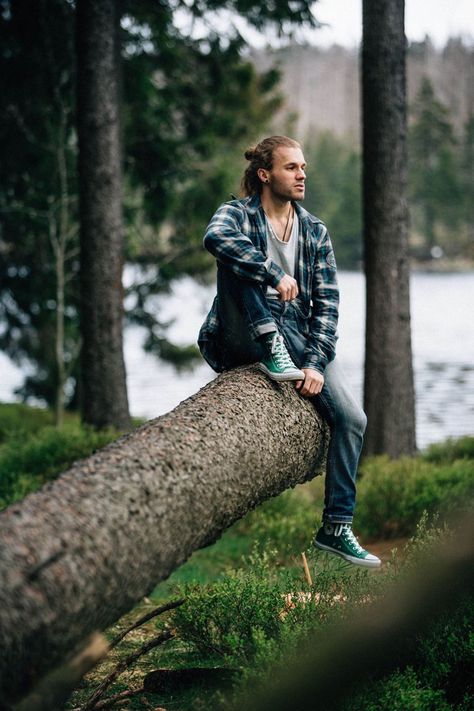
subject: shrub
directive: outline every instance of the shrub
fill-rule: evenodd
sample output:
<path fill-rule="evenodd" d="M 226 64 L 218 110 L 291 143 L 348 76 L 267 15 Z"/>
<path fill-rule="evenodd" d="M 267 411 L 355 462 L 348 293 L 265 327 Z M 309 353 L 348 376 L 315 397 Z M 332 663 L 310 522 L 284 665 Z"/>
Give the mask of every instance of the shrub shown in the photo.
<path fill-rule="evenodd" d="M 472 708 L 474 689 L 474 636 L 472 632 L 474 620 L 474 601 L 466 589 L 466 594 L 454 606 L 439 617 L 424 634 L 420 635 L 409 645 L 412 649 L 410 666 L 367 684 L 357 692 L 356 696 L 344 705 L 344 711 L 376 711 L 388 708 L 398 711 L 407 709 L 419 711 L 443 711 L 454 708 L 458 711 L 467 711 Z M 416 533 L 409 542 L 408 553 L 403 565 L 403 571 L 417 569 L 420 561 L 430 556 L 434 566 L 437 561 L 436 552 L 440 541 L 444 542 L 455 533 L 445 525 L 441 528 L 429 524 L 428 517 L 425 513 L 416 528 Z"/>
<path fill-rule="evenodd" d="M 257 639 L 277 636 L 280 623 L 279 612 L 283 606 L 281 585 L 269 577 L 269 556 L 264 556 L 257 561 L 256 557 L 254 571 L 231 571 L 215 584 L 205 586 L 187 585 L 182 593 L 188 601 L 175 612 L 174 621 L 181 637 L 203 654 L 229 657 L 235 662 L 249 661 L 255 652 Z"/>
<path fill-rule="evenodd" d="M 410 664 L 383 677 L 375 677 L 358 688 L 342 705 L 343 711 L 384 711 L 388 709 L 395 711 L 446 711 L 453 709 L 464 711 L 471 709 L 474 689 L 473 661 L 474 657 L 474 637 L 472 633 L 474 618 L 474 603 L 466 592 L 466 596 L 434 622 L 424 634 L 407 639 Z M 248 684 L 268 684 L 275 673 L 275 665 L 294 664 L 301 651 L 299 644 L 303 635 L 311 631 L 313 644 L 331 632 L 326 622 L 332 622 L 336 616 L 350 619 L 355 606 L 364 604 L 384 594 L 386 584 L 391 582 L 399 575 L 393 570 L 376 575 L 358 570 L 353 578 L 341 567 L 338 572 L 335 568 L 324 569 L 320 567 L 315 577 L 316 583 L 314 592 L 321 591 L 321 603 L 315 607 L 311 605 L 299 606 L 287 620 L 289 624 L 281 623 L 276 635 L 264 634 L 259 630 L 253 633 L 252 664 L 246 663 L 239 687 L 249 693 Z M 455 534 L 448 529 L 428 527 L 428 518 L 424 515 L 410 544 L 410 554 L 403 565 L 404 570 L 418 567 L 420 556 L 426 558 L 428 551 L 433 556 L 433 545 Z M 334 596 L 336 592 L 344 597 L 343 604 L 334 605 Z M 316 556 L 314 561 L 321 562 L 323 558 Z"/>
<path fill-rule="evenodd" d="M 265 541 L 270 547 L 278 549 L 280 555 L 299 550 L 305 550 L 312 534 L 321 515 L 321 503 L 315 504 L 310 496 L 306 494 L 307 489 L 298 486 L 295 490 L 288 491 L 266 502 L 248 515 L 244 520 L 241 527 L 252 535 L 255 539 Z"/>
<path fill-rule="evenodd" d="M 54 421 L 54 417 L 52 411 L 44 408 L 35 408 L 23 404 L 10 403 L 6 404 L 0 404 L 0 444 L 12 437 L 23 437 L 28 434 L 35 433 L 42 428 L 48 425 L 52 425 Z"/>
<path fill-rule="evenodd" d="M 357 506 L 355 522 L 358 531 L 365 536 L 387 538 L 408 535 L 413 531 L 423 512 L 427 511 L 431 515 L 438 511 L 445 515 L 462 506 L 469 506 L 474 496 L 474 463 L 468 459 L 461 459 L 448 463 L 433 464 L 421 458 L 414 459 L 404 458 L 397 460 L 390 460 L 386 457 L 375 457 L 365 461 L 363 467 L 363 475 L 358 485 Z"/>
<path fill-rule="evenodd" d="M 174 612 L 174 622 L 180 637 L 201 654 L 227 658 L 230 663 L 246 666 L 245 681 L 261 677 L 268 665 L 277 661 L 282 651 L 288 656 L 303 634 L 326 622 L 328 618 L 344 613 L 345 605 L 339 604 L 342 599 L 349 598 L 356 602 L 362 599 L 372 587 L 366 570 L 356 569 L 340 559 L 328 556 L 313 556 L 308 560 L 313 572 L 315 583 L 312 589 L 304 582 L 302 574 L 288 571 L 276 565 L 276 552 L 254 553 L 244 562 L 246 567 L 229 572 L 211 585 L 185 585 L 178 594 L 185 597 L 187 603 Z M 380 578 L 374 581 L 374 590 L 380 582 Z M 312 596 L 309 601 L 301 593 Z M 291 601 L 286 597 L 292 592 Z"/>
<path fill-rule="evenodd" d="M 425 461 L 434 462 L 452 462 L 458 459 L 474 459 L 474 436 L 466 436 L 456 439 L 449 439 L 444 442 L 439 443 L 429 446 L 422 456 Z"/>
<path fill-rule="evenodd" d="M 68 467 L 76 460 L 84 457 L 116 438 L 119 434 L 114 430 L 95 431 L 91 428 L 74 425 L 66 425 L 59 429 L 51 426 L 45 427 L 25 440 L 19 437 L 12 438 L 0 448 L 0 508 L 5 506 L 33 491 Z"/>
<path fill-rule="evenodd" d="M 343 711 L 384 711 L 388 709 L 392 711 L 448 711 L 452 708 L 448 703 L 442 690 L 423 686 L 416 673 L 410 666 L 403 671 L 398 671 L 382 680 L 368 684 L 358 691 L 354 699 L 343 704 Z"/>

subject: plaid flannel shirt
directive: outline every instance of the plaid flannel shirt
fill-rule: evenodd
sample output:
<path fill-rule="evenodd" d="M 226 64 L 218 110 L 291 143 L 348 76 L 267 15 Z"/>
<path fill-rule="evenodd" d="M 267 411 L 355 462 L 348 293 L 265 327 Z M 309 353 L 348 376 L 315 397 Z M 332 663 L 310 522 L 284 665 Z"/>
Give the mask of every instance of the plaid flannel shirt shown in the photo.
<path fill-rule="evenodd" d="M 323 373 L 326 366 L 334 357 L 337 338 L 337 330 L 339 295 L 336 272 L 336 264 L 329 233 L 324 223 L 299 205 L 294 204 L 299 221 L 298 254 L 295 275 L 299 290 L 297 301 L 298 309 L 306 322 L 307 343 L 302 367 L 315 369 Z M 260 196 L 256 195 L 245 199 L 226 202 L 219 207 L 208 226 L 204 238 L 204 246 L 218 261 L 232 269 L 238 276 L 253 281 L 257 284 L 276 286 L 284 275 L 284 271 L 274 262 L 267 257 L 266 230 L 265 214 L 261 205 Z M 224 369 L 220 356 L 218 343 L 219 323 L 216 296 L 209 313 L 200 331 L 198 341 L 202 355 L 213 369 L 218 372 Z"/>

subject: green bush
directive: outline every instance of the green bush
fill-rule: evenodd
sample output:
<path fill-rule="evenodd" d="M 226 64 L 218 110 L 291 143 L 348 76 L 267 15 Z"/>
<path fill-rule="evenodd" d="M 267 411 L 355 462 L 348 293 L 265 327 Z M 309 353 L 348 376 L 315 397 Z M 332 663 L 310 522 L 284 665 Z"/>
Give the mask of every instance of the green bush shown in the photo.
<path fill-rule="evenodd" d="M 452 462 L 459 459 L 474 459 L 474 436 L 466 436 L 456 439 L 449 439 L 443 442 L 431 445 L 427 449 L 422 455 L 423 459 L 430 462 Z"/>
<path fill-rule="evenodd" d="M 442 690 L 423 686 L 416 673 L 410 666 L 403 671 L 397 671 L 385 679 L 369 684 L 358 691 L 354 698 L 343 705 L 343 711 L 385 711 L 389 709 L 393 711 L 449 711 L 452 707 L 447 701 Z"/>
<path fill-rule="evenodd" d="M 309 489 L 298 487 L 294 490 L 288 491 L 264 503 L 246 517 L 239 528 L 244 530 L 258 540 L 265 541 L 267 545 L 278 550 L 282 557 L 289 552 L 305 550 L 321 516 L 321 501 L 315 502 L 312 497 L 308 495 Z"/>
<path fill-rule="evenodd" d="M 376 591 L 382 578 L 369 580 L 367 571 L 354 568 L 340 559 L 329 556 L 308 553 L 308 561 L 316 582 L 312 589 L 307 585 L 301 572 L 290 571 L 278 565 L 275 550 L 264 553 L 255 553 L 244 560 L 244 568 L 229 571 L 213 584 L 200 586 L 189 584 L 182 587 L 177 594 L 186 597 L 186 604 L 175 611 L 174 622 L 180 638 L 201 654 L 227 658 L 228 662 L 246 667 L 245 678 L 247 683 L 261 677 L 266 664 L 275 663 L 284 648 L 286 654 L 296 647 L 302 635 L 325 623 L 328 618 L 344 613 L 345 605 L 335 604 L 335 600 L 348 597 L 357 603 L 367 595 L 368 589 Z M 309 602 L 303 595 L 312 596 Z"/>
<path fill-rule="evenodd" d="M 449 463 L 434 464 L 422 458 L 391 460 L 384 456 L 367 459 L 363 465 L 363 475 L 358 484 L 357 503 L 355 522 L 356 529 L 362 536 L 383 538 L 410 535 L 413 531 L 423 512 L 426 511 L 431 515 L 439 511 L 445 515 L 460 507 L 469 506 L 474 496 L 474 463 L 468 459 L 459 459 Z"/>
<path fill-rule="evenodd" d="M 12 437 L 18 437 L 36 433 L 43 427 L 54 424 L 54 416 L 52 411 L 44 408 L 35 408 L 23 404 L 11 403 L 5 404 L 4 402 L 0 406 L 0 444 Z"/>
<path fill-rule="evenodd" d="M 59 429 L 52 426 L 44 427 L 35 434 L 25 439 L 21 437 L 11 438 L 0 447 L 0 507 L 2 508 L 33 491 L 68 467 L 76 460 L 87 456 L 117 437 L 118 433 L 114 430 L 95 431 L 91 428 L 74 425 L 66 425 Z"/>
<path fill-rule="evenodd" d="M 280 624 L 279 613 L 283 607 L 281 583 L 271 580 L 269 573 L 268 556 L 256 561 L 253 571 L 230 571 L 223 578 L 212 585 L 203 586 L 187 585 L 181 593 L 186 597 L 187 602 L 175 612 L 174 623 L 181 637 L 202 654 L 231 658 L 234 663 L 249 661 L 255 653 L 258 640 L 264 638 L 273 638 L 277 636 Z"/>
<path fill-rule="evenodd" d="M 409 665 L 383 677 L 375 677 L 358 688 L 343 704 L 344 711 L 384 711 L 388 709 L 395 711 L 447 711 L 451 709 L 466 711 L 473 709 L 474 687 L 473 663 L 474 659 L 474 603 L 466 590 L 466 596 L 434 622 L 426 633 L 407 640 L 409 651 Z M 356 569 L 354 577 L 349 573 L 355 569 L 329 567 L 324 570 L 321 556 L 315 556 L 311 563 L 319 565 L 314 577 L 316 584 L 312 592 L 322 594 L 318 605 L 298 605 L 286 619 L 280 622 L 276 632 L 262 626 L 251 631 L 252 643 L 251 656 L 245 659 L 240 689 L 248 689 L 248 684 L 268 684 L 278 665 L 294 664 L 300 652 L 302 637 L 310 633 L 314 644 L 331 632 L 327 624 L 333 622 L 335 618 L 350 619 L 356 606 L 367 605 L 368 599 L 375 600 L 385 593 L 386 586 L 398 578 L 400 571 L 390 569 L 376 575 Z M 424 515 L 409 546 L 410 551 L 401 570 L 418 569 L 420 556 L 424 558 L 438 548 L 439 541 L 455 534 L 445 526 L 441 528 L 428 527 L 428 516 Z M 343 604 L 334 604 L 334 594 L 342 596 Z M 234 603 L 230 606 L 229 617 L 235 619 Z M 207 612 L 212 616 L 212 605 Z M 335 561 L 328 556 L 327 561 Z"/>

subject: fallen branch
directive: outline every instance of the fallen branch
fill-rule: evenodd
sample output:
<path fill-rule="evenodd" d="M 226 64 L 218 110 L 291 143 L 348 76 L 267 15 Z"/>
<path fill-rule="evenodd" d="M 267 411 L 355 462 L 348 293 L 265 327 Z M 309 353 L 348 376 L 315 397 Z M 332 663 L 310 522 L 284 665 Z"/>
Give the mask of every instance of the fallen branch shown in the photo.
<path fill-rule="evenodd" d="M 101 683 L 86 703 L 81 707 L 81 711 L 88 711 L 96 707 L 97 702 L 107 689 L 115 680 L 121 674 L 142 656 L 154 648 L 173 638 L 175 635 L 172 630 L 165 630 L 140 647 L 127 657 L 119 662 L 113 670 Z"/>
<path fill-rule="evenodd" d="M 138 689 L 128 689 L 124 691 L 120 692 L 101 701 L 98 701 L 94 708 L 95 711 L 103 709 L 108 708 L 120 702 L 128 699 L 143 693 L 145 693 L 145 689 L 142 686 Z"/>
<path fill-rule="evenodd" d="M 129 627 L 117 635 L 109 644 L 109 649 L 113 648 L 127 635 L 131 632 L 157 616 L 165 612 L 180 606 L 185 602 L 185 598 L 183 598 L 167 603 L 144 615 Z"/>

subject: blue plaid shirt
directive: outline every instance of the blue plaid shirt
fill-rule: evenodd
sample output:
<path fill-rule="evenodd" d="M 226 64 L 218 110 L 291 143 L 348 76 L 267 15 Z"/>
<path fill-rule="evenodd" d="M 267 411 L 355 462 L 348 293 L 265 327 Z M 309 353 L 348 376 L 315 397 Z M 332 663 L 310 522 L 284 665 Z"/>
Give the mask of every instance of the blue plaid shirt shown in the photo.
<path fill-rule="evenodd" d="M 323 373 L 326 366 L 334 357 L 337 334 L 339 292 L 337 283 L 335 258 L 329 234 L 325 224 L 299 205 L 294 204 L 300 225 L 298 244 L 298 255 L 295 274 L 299 289 L 298 304 L 308 322 L 307 342 L 302 367 L 315 369 Z M 259 194 L 248 198 L 226 202 L 219 207 L 208 226 L 204 238 L 204 246 L 217 260 L 230 268 L 239 276 L 264 286 L 269 285 L 276 287 L 285 273 L 276 263 L 267 258 L 266 221 Z M 218 341 L 219 323 L 216 296 L 209 313 L 200 331 L 198 342 L 203 356 L 212 368 L 218 372 L 224 369 L 219 350 Z"/>

